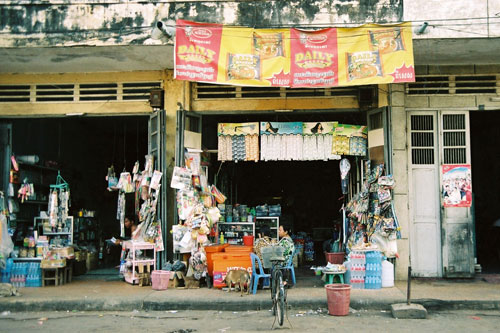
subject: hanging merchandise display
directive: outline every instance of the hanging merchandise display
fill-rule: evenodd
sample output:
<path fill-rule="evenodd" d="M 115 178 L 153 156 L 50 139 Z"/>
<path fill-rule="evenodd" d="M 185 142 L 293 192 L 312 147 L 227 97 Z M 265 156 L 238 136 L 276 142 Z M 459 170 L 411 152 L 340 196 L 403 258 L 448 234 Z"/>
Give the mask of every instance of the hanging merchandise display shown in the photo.
<path fill-rule="evenodd" d="M 23 181 L 23 183 L 20 187 L 18 191 L 18 198 L 20 198 L 22 203 L 27 200 L 32 196 L 33 196 L 35 192 L 33 183 L 28 183 L 28 181 L 26 177 Z"/>
<path fill-rule="evenodd" d="M 49 208 L 49 223 L 54 229 L 56 226 L 59 231 L 66 227 L 65 224 L 68 216 L 70 204 L 70 190 L 68 184 L 61 176 L 59 171 L 56 180 L 56 184 L 50 185 Z"/>
<path fill-rule="evenodd" d="M 347 205 L 346 209 L 350 224 L 350 235 L 347 246 L 350 251 L 368 249 L 378 249 L 383 251 L 388 250 L 387 245 L 389 240 L 396 237 L 400 238 L 398 223 L 392 203 L 392 196 L 391 191 L 394 186 L 394 180 L 392 175 L 382 176 L 384 169 L 383 163 L 372 168 L 370 161 L 365 161 L 365 179 L 361 191 L 353 196 Z M 394 249 L 391 249 L 390 257 L 395 256 Z"/>
<path fill-rule="evenodd" d="M 332 153 L 336 154 L 343 155 L 366 156 L 367 148 L 367 127 L 362 125 L 358 125 L 336 124 L 334 131 Z"/>
<path fill-rule="evenodd" d="M 190 253 L 189 266 L 187 276 L 198 280 L 207 275 L 207 259 L 204 247 L 210 243 L 209 236 L 221 217 L 219 209 L 215 206 L 216 202 L 223 203 L 227 198 L 213 185 L 209 186 L 207 181 L 208 177 L 208 167 L 203 167 L 198 163 L 201 159 L 198 152 L 191 152 L 185 158 L 185 168 L 177 167 L 173 174 L 176 179 L 172 179 L 171 187 L 177 188 L 177 211 L 180 223 L 172 228 L 174 253 Z M 218 137 L 224 141 L 237 131 L 251 131 L 253 127 L 239 124 L 243 127 L 230 126 L 221 128 L 224 134 Z M 237 142 L 243 149 L 238 158 L 246 158 L 244 136 L 235 136 Z M 191 181 L 188 183 L 189 176 Z"/>
<path fill-rule="evenodd" d="M 258 141 L 259 127 L 259 123 L 218 123 L 218 161 L 259 161 L 259 145 Z"/>

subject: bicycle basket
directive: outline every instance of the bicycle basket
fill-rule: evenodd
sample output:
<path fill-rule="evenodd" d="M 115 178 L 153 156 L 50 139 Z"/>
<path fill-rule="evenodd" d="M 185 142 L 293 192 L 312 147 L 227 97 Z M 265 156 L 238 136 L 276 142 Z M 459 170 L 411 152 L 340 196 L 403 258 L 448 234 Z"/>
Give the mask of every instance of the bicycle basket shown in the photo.
<path fill-rule="evenodd" d="M 261 248 L 261 252 L 263 261 L 263 268 L 267 269 L 272 267 L 272 264 L 270 259 L 273 257 L 282 257 L 285 249 L 281 246 L 267 246 Z"/>

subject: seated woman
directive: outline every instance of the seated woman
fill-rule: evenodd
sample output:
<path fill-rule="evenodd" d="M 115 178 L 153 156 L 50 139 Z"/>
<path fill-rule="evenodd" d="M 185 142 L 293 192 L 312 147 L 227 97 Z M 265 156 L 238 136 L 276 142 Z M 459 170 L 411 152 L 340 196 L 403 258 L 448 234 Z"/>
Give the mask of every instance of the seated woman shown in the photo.
<path fill-rule="evenodd" d="M 278 245 L 283 246 L 284 250 L 283 256 L 285 257 L 285 263 L 287 263 L 292 255 L 293 255 L 295 248 L 294 242 L 288 233 L 290 231 L 288 227 L 283 227 L 285 226 L 281 225 L 279 227 L 279 235 L 280 239 L 278 243 Z"/>

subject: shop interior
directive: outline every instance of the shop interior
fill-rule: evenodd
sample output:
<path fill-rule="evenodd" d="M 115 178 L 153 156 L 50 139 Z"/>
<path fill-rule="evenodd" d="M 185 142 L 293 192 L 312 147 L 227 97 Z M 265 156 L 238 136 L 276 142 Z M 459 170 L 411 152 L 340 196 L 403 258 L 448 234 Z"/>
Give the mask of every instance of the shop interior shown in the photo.
<path fill-rule="evenodd" d="M 20 184 L 15 184 L 14 190 L 15 196 L 9 199 L 17 200 L 18 210 L 11 218 L 10 225 L 15 231 L 13 239 L 17 248 L 22 248 L 24 238 L 32 236 L 34 227 L 34 218 L 40 215 L 40 211 L 47 211 L 49 186 L 56 183 L 56 178 L 59 170 L 61 178 L 69 185 L 70 193 L 69 216 L 73 216 L 73 244 L 86 248 L 94 259 L 84 272 L 99 267 L 114 267 L 119 264 L 120 247 L 106 246 L 105 240 L 120 236 L 120 223 L 116 219 L 118 191 L 108 191 L 106 177 L 109 167 L 113 165 L 117 176 L 125 170 L 130 172 L 137 160 L 143 166 L 148 149 L 148 117 L 140 116 L 115 116 L 113 117 L 76 117 L 13 119 L 8 122 L 12 124 L 12 155 L 17 156 L 36 156 L 34 160 L 19 163 L 18 182 L 22 183 L 24 179 L 34 185 L 34 196 L 23 202 L 16 196 Z M 126 215 L 134 214 L 134 194 L 126 194 Z"/>
<path fill-rule="evenodd" d="M 209 170 L 209 179 L 227 196 L 229 204 L 242 204 L 252 207 L 265 204 L 272 205 L 281 205 L 280 223 L 288 227 L 292 233 L 305 232 L 313 238 L 315 254 L 314 261 L 310 264 L 322 264 L 324 260 L 323 248 L 325 241 L 333 239 L 338 235 L 337 230 L 341 229 L 343 196 L 341 189 L 341 180 L 338 160 L 320 161 L 291 161 L 221 162 L 217 161 L 217 153 L 211 154 L 211 164 Z M 366 113 L 362 112 L 336 113 L 315 113 L 283 114 L 231 115 L 203 116 L 203 147 L 211 151 L 217 151 L 217 123 L 238 123 L 271 121 L 276 122 L 321 122 L 336 121 L 347 124 L 360 125 L 366 124 Z M 351 174 L 356 175 L 356 166 L 361 164 L 362 157 L 347 156 L 352 164 Z"/>
<path fill-rule="evenodd" d="M 470 129 L 472 176 L 476 239 L 476 254 L 477 260 L 481 267 L 483 273 L 500 273 L 500 213 L 498 210 L 498 203 L 500 200 L 500 193 L 497 189 L 500 185 L 500 175 L 496 172 L 500 167 L 500 154 L 495 143 L 500 141 L 500 134 L 496 125 L 500 120 L 500 115 L 498 111 L 485 111 L 481 112 L 470 112 Z"/>

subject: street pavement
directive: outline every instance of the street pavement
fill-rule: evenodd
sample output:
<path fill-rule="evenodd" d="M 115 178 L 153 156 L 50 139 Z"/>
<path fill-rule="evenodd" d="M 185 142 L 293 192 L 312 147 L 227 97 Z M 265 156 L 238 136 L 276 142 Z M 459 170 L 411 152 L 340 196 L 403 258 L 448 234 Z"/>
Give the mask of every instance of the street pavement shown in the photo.
<path fill-rule="evenodd" d="M 241 297 L 239 292 L 227 292 L 219 289 L 203 287 L 196 289 L 169 289 L 161 291 L 152 290 L 151 286 L 142 287 L 130 284 L 108 276 L 90 278 L 85 275 L 74 278 L 73 282 L 60 286 L 51 286 L 39 288 L 20 288 L 20 296 L 0 298 L 0 312 L 9 311 L 15 312 L 24 311 L 127 311 L 140 310 L 151 311 L 184 310 L 245 311 L 269 310 L 271 306 L 269 289 L 258 290 L 256 295 L 245 295 Z M 411 302 L 422 305 L 429 311 L 461 309 L 490 310 L 500 309 L 500 282 L 497 275 L 486 279 L 484 275 L 477 275 L 474 279 L 460 280 L 428 279 L 412 279 L 411 288 Z M 297 270 L 297 285 L 288 290 L 288 305 L 290 309 L 307 311 L 327 307 L 326 291 L 320 277 L 313 276 L 312 271 L 303 271 Z M 391 304 L 406 302 L 407 281 L 396 281 L 394 287 L 374 290 L 360 289 L 352 289 L 350 293 L 350 308 L 358 310 L 390 310 Z"/>

